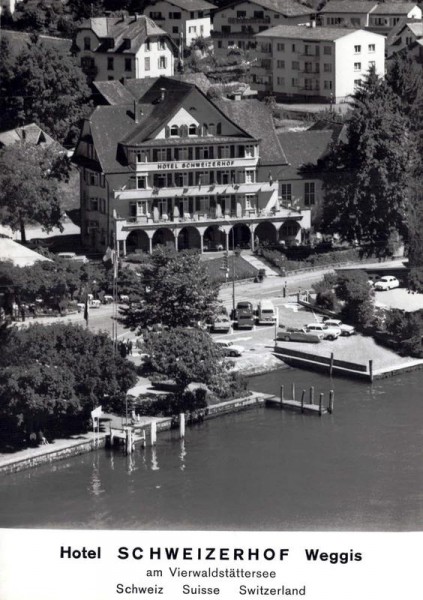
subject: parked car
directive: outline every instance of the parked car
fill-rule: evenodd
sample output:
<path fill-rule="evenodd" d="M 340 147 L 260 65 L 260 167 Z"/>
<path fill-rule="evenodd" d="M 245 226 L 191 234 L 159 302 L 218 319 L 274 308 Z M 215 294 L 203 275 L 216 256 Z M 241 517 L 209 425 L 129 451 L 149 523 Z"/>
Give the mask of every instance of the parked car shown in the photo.
<path fill-rule="evenodd" d="M 314 333 L 323 333 L 323 339 L 335 340 L 341 335 L 341 331 L 339 327 L 330 327 L 324 323 L 314 323 L 306 325 L 306 331 Z"/>
<path fill-rule="evenodd" d="M 266 324 L 273 324 L 276 319 L 276 311 L 272 301 L 270 300 L 261 300 L 258 305 L 257 310 L 257 321 L 259 325 Z"/>
<path fill-rule="evenodd" d="M 212 324 L 211 328 L 213 332 L 215 332 L 226 333 L 230 331 L 232 327 L 232 322 L 227 315 L 221 314 L 216 317 Z"/>
<path fill-rule="evenodd" d="M 216 343 L 223 352 L 224 355 L 230 357 L 236 357 L 241 356 L 244 350 L 242 346 L 236 345 L 233 342 L 229 341 L 221 340 L 223 341 L 217 341 Z"/>
<path fill-rule="evenodd" d="M 101 304 L 101 301 L 98 299 L 94 299 L 90 301 L 89 306 L 91 308 L 100 308 Z"/>
<path fill-rule="evenodd" d="M 354 335 L 356 332 L 355 327 L 353 326 L 342 323 L 342 321 L 335 319 L 331 319 L 327 318 L 325 319 L 324 320 L 324 324 L 330 327 L 336 327 L 340 329 L 341 331 L 341 336 L 347 336 Z"/>
<path fill-rule="evenodd" d="M 396 277 L 392 276 L 382 276 L 374 285 L 374 289 L 378 291 L 386 291 L 392 289 L 397 288 L 401 285 L 399 281 Z"/>
<path fill-rule="evenodd" d="M 252 303 L 247 301 L 238 302 L 235 312 L 235 319 L 236 325 L 238 329 L 245 328 L 252 329 L 255 323 L 255 319 L 253 307 Z"/>
<path fill-rule="evenodd" d="M 323 333 L 319 332 L 310 332 L 303 328 L 288 328 L 283 331 L 278 331 L 276 339 L 280 341 L 293 341 L 300 342 L 319 343 L 324 337 Z"/>

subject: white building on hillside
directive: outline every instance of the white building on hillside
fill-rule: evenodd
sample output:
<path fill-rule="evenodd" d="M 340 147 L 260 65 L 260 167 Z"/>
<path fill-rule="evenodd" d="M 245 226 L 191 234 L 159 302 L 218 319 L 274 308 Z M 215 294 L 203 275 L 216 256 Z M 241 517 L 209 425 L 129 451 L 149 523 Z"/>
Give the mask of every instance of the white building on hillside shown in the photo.
<path fill-rule="evenodd" d="M 378 75 L 383 76 L 385 71 L 385 37 L 371 32 L 344 28 L 306 27 L 279 25 L 256 35 L 258 59 L 252 70 L 253 83 L 252 87 L 263 93 L 273 93 L 278 97 L 295 99 L 299 101 L 332 102 L 342 102 L 352 94 L 355 88 L 368 72 L 370 67 L 374 67 Z"/>
<path fill-rule="evenodd" d="M 211 12 L 217 7 L 205 0 L 159 0 L 145 9 L 144 14 L 158 23 L 169 34 L 173 41 L 179 45 L 182 42 L 186 46 L 190 46 L 194 40 L 200 37 L 210 38 L 212 26 L 211 21 Z"/>
<path fill-rule="evenodd" d="M 233 2 L 217 10 L 214 15 L 213 24 L 213 35 L 215 54 L 219 56 L 225 56 L 230 48 L 236 48 L 244 50 L 251 50 L 253 54 L 256 46 L 254 35 L 269 28 L 280 24 L 293 25 L 309 23 L 311 18 L 315 11 L 294 0 L 243 0 Z"/>
<path fill-rule="evenodd" d="M 132 17 L 101 17 L 89 19 L 82 23 L 77 33 L 75 43 L 75 50 L 82 69 L 92 81 L 115 80 L 120 80 L 132 78 L 142 78 L 174 75 L 174 59 L 175 47 L 168 34 L 149 18 L 137 15 Z"/>

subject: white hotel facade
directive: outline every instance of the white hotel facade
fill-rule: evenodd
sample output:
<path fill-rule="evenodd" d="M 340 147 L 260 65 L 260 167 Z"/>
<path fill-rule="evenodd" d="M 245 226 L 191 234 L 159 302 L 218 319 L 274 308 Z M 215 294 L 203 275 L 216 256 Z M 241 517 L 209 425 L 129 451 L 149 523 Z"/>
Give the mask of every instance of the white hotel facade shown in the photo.
<path fill-rule="evenodd" d="M 196 248 L 201 251 L 228 248 L 234 244 L 254 246 L 257 240 L 277 243 L 282 240 L 287 244 L 300 241 L 303 231 L 310 228 L 310 210 L 296 209 L 280 202 L 278 184 L 270 173 L 287 162 L 273 127 L 272 118 L 266 107 L 257 101 L 226 102 L 237 107 L 238 121 L 209 99 L 194 85 L 168 78 L 159 78 L 142 96 L 129 105 L 118 100 L 115 105 L 98 106 L 84 124 L 74 157 L 81 174 L 81 189 L 82 237 L 85 245 L 100 252 L 116 242 L 121 254 L 138 250 L 149 252 L 158 244 L 170 244 L 178 248 Z M 251 112 L 257 116 L 257 123 L 253 123 Z"/>

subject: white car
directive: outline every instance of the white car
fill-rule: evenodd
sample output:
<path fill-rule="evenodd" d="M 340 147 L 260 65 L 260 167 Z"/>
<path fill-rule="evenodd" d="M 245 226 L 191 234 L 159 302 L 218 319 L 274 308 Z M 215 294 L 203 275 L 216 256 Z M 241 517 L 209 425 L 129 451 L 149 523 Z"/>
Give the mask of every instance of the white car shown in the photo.
<path fill-rule="evenodd" d="M 217 341 L 216 343 L 217 345 L 222 351 L 225 356 L 234 357 L 241 356 L 244 350 L 243 346 L 235 345 L 233 342 L 229 341 Z"/>
<path fill-rule="evenodd" d="M 379 280 L 378 279 L 374 285 L 374 289 L 378 291 L 385 291 L 396 288 L 400 286 L 399 280 L 396 277 L 392 276 L 383 276 Z"/>
<path fill-rule="evenodd" d="M 340 329 L 342 337 L 343 336 L 347 336 L 354 335 L 356 332 L 355 327 L 353 326 L 342 323 L 340 320 L 334 319 L 325 319 L 324 324 L 330 327 L 336 327 Z"/>
<path fill-rule="evenodd" d="M 314 323 L 306 325 L 306 331 L 315 333 L 319 332 L 323 334 L 323 339 L 336 340 L 341 334 L 341 329 L 338 327 L 330 327 L 324 323 Z"/>

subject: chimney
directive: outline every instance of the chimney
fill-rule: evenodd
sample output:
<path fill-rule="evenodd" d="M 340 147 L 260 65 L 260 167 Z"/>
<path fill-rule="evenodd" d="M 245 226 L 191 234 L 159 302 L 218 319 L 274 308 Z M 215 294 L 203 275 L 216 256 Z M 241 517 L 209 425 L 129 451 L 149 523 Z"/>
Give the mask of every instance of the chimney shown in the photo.
<path fill-rule="evenodd" d="M 165 88 L 160 88 L 160 102 L 163 102 L 165 100 L 166 90 Z"/>
<path fill-rule="evenodd" d="M 143 113 L 141 108 L 139 105 L 137 100 L 134 100 L 134 119 L 135 123 L 140 123 Z"/>

